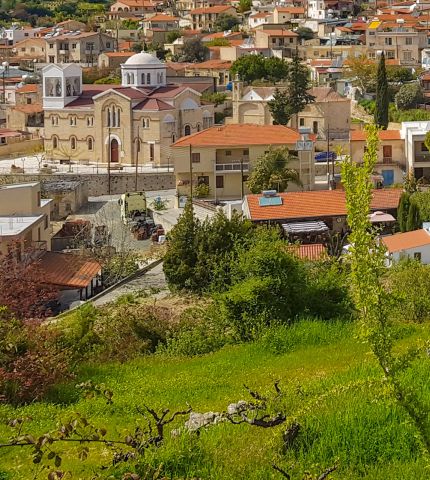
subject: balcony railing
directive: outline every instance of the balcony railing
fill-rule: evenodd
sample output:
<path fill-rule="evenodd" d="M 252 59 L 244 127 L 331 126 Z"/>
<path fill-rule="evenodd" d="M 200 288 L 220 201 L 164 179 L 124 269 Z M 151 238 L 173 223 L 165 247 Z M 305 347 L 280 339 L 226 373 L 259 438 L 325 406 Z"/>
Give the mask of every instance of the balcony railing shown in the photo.
<path fill-rule="evenodd" d="M 249 163 L 243 163 L 241 167 L 241 163 L 217 163 L 215 166 L 215 170 L 218 172 L 239 172 L 239 174 L 242 170 L 244 172 L 248 172 L 249 170 Z"/>
<path fill-rule="evenodd" d="M 392 164 L 393 162 L 393 161 L 392 157 L 383 157 L 383 164 Z"/>
<path fill-rule="evenodd" d="M 430 162 L 430 153 L 423 153 L 421 154 L 415 154 L 415 162 L 417 163 L 426 162 Z"/>

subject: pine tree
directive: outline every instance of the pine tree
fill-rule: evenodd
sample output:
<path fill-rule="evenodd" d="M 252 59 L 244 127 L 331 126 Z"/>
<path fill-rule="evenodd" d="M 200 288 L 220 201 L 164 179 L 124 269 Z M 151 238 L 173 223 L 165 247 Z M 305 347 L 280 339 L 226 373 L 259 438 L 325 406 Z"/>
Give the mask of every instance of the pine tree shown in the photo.
<path fill-rule="evenodd" d="M 397 213 L 397 218 L 399 226 L 401 232 L 405 232 L 406 231 L 410 202 L 410 197 L 409 193 L 405 192 L 401 196 Z"/>
<path fill-rule="evenodd" d="M 269 101 L 268 104 L 275 124 L 286 125 L 291 118 L 303 110 L 307 104 L 312 103 L 316 98 L 308 92 L 311 86 L 309 80 L 309 71 L 306 65 L 302 64 L 298 55 L 294 55 L 292 61 L 289 65 L 287 79 L 288 85 L 284 91 L 276 90 L 273 100 Z"/>
<path fill-rule="evenodd" d="M 385 63 L 385 56 L 383 52 L 382 52 L 379 63 L 377 73 L 376 101 L 376 105 L 374 119 L 376 125 L 383 129 L 387 129 L 389 121 L 388 114 L 389 105 L 388 86 L 386 70 Z"/>
<path fill-rule="evenodd" d="M 421 228 L 422 226 L 420 215 L 419 207 L 416 203 L 412 201 L 410 204 L 408 214 L 406 225 L 406 231 L 413 231 Z"/>

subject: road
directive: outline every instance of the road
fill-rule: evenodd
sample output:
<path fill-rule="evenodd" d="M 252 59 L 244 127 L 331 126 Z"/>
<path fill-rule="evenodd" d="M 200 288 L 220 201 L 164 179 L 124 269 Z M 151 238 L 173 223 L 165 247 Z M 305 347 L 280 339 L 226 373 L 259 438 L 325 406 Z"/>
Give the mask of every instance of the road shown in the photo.
<path fill-rule="evenodd" d="M 156 297 L 165 296 L 168 292 L 162 264 L 159 264 L 151 270 L 144 274 L 144 275 L 133 280 L 128 283 L 121 286 L 92 301 L 95 306 L 101 306 L 114 301 L 121 296 L 130 293 L 135 293 L 143 290 L 148 291 L 152 289 L 160 290 L 161 291 L 154 296 Z"/>

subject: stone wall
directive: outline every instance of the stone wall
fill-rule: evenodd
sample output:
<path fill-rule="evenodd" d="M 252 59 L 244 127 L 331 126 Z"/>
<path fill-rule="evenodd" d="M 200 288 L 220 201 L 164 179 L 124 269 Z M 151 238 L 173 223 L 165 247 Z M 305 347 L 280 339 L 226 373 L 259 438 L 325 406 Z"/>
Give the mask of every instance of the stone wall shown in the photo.
<path fill-rule="evenodd" d="M 99 196 L 108 194 L 108 174 L 71 174 L 63 173 L 61 174 L 6 174 L 0 175 L 0 185 L 17 183 L 53 181 L 79 181 L 84 183 L 88 187 L 88 196 Z M 174 173 L 151 173 L 147 174 L 138 174 L 138 190 L 150 191 L 171 189 L 175 189 L 175 177 Z M 131 173 L 118 173 L 111 173 L 111 194 L 122 194 L 122 193 L 135 190 L 135 175 Z"/>

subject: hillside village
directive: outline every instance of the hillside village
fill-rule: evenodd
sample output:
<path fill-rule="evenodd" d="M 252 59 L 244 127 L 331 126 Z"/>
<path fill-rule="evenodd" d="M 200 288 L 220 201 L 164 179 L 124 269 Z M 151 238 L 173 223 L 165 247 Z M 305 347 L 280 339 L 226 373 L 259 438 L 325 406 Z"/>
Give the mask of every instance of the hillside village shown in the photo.
<path fill-rule="evenodd" d="M 29 1 L 1 0 L 0 4 L 0 480 L 83 478 L 134 480 L 325 479 L 427 479 L 430 448 L 429 332 L 430 305 L 430 5 L 426 0 L 366 3 L 355 0 L 153 0 Z"/>

